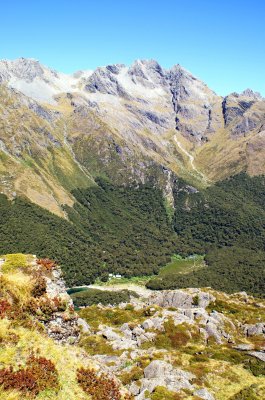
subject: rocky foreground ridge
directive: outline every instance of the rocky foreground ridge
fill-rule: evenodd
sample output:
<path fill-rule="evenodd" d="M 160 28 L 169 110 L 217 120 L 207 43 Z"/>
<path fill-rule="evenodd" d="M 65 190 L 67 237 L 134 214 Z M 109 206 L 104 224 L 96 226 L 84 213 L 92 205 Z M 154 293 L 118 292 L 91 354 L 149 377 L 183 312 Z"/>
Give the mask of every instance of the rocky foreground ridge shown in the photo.
<path fill-rule="evenodd" d="M 252 175 L 265 173 L 264 151 L 265 102 L 261 95 L 249 89 L 223 97 L 219 96 L 203 82 L 179 65 L 166 70 L 153 60 L 138 60 L 128 67 L 122 64 L 112 65 L 98 68 L 94 71 L 80 71 L 71 75 L 63 74 L 45 67 L 35 60 L 22 58 L 12 61 L 0 61 L 0 190 L 9 196 L 24 195 L 34 202 L 64 217 L 62 204 L 73 205 L 74 199 L 71 190 L 94 185 L 96 176 L 104 176 L 119 184 L 152 182 L 163 190 L 168 199 L 172 202 L 172 188 L 174 179 L 180 176 L 196 186 L 203 186 L 245 170 Z"/>
<path fill-rule="evenodd" d="M 99 304 L 83 308 L 76 313 L 72 301 L 66 291 L 59 267 L 47 259 L 38 260 L 33 256 L 5 255 L 0 262 L 0 339 L 2 348 L 0 354 L 0 395 L 3 400 L 19 400 L 26 397 L 41 399 L 82 399 L 103 400 L 142 399 L 157 400 L 196 399 L 217 400 L 262 399 L 265 393 L 265 302 L 243 293 L 228 295 L 207 288 L 150 292 L 147 297 L 131 295 L 130 302 L 105 306 Z M 41 371 L 42 377 L 35 371 Z"/>
<path fill-rule="evenodd" d="M 74 309 L 71 299 L 66 291 L 64 282 L 61 277 L 60 268 L 48 259 L 38 259 L 34 256 L 17 254 L 3 256 L 0 261 L 0 342 L 1 346 L 0 357 L 0 400 L 21 400 L 27 398 L 33 399 L 82 400 L 90 399 L 99 400 L 130 400 L 130 395 L 113 374 L 107 372 L 105 368 L 77 345 L 82 332 L 88 331 L 88 324 L 78 316 Z"/>
<path fill-rule="evenodd" d="M 254 384 L 255 378 L 247 376 L 246 370 L 250 368 L 259 382 L 255 393 L 264 393 L 265 330 L 264 315 L 265 305 L 243 293 L 228 296 L 211 290 L 187 289 L 155 292 L 145 299 L 131 299 L 131 303 L 121 304 L 117 307 L 105 307 L 101 306 L 84 309 L 79 314 L 91 324 L 90 337 L 86 335 L 82 338 L 81 344 L 90 351 L 97 344 L 112 346 L 104 350 L 110 354 L 93 355 L 97 360 L 109 366 L 109 370 L 117 375 L 137 399 L 193 399 L 238 399 L 232 396 L 247 386 L 246 382 Z M 259 365 L 262 369 L 254 372 L 254 365 Z"/>

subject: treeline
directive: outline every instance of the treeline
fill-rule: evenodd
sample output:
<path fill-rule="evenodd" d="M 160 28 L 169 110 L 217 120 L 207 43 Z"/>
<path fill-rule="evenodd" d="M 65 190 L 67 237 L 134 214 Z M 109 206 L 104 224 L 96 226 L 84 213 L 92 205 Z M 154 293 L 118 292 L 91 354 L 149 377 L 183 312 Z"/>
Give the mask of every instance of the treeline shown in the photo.
<path fill-rule="evenodd" d="M 195 253 L 200 254 L 206 254 L 205 260 L 208 267 L 186 275 L 173 275 L 151 280 L 146 286 L 153 289 L 170 289 L 177 288 L 211 286 L 216 289 L 231 292 L 244 290 L 255 295 L 264 296 L 265 289 L 265 177 L 250 177 L 243 173 L 218 183 L 198 193 L 191 193 L 185 190 L 185 183 L 181 181 L 175 186 L 174 195 L 175 199 L 174 228 L 178 235 L 177 245 L 179 253 L 184 256 Z"/>
<path fill-rule="evenodd" d="M 73 209 L 66 207 L 69 217 L 68 221 L 54 215 L 23 198 L 17 198 L 11 202 L 4 195 L 0 195 L 0 253 L 22 252 L 36 254 L 40 257 L 49 257 L 57 260 L 62 267 L 68 286 L 87 284 L 93 283 L 97 277 L 107 281 L 109 273 L 114 273 L 129 277 L 137 275 L 151 275 L 157 272 L 161 266 L 170 260 L 170 256 L 175 250 L 176 236 L 168 220 L 161 191 L 155 189 L 148 185 L 143 185 L 125 188 L 111 185 L 102 180 L 98 180 L 98 186 L 74 192 L 77 201 Z"/>

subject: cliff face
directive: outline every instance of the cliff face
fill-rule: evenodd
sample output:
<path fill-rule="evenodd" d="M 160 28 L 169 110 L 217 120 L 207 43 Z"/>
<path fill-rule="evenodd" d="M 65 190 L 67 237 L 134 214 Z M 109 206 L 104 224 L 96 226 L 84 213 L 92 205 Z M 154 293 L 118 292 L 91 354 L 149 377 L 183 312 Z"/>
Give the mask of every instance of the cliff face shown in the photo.
<path fill-rule="evenodd" d="M 64 217 L 61 204 L 73 205 L 72 189 L 93 185 L 95 176 L 106 176 L 116 183 L 129 184 L 133 181 L 146 182 L 155 177 L 155 181 L 170 199 L 173 176 L 180 176 L 200 187 L 246 169 L 251 175 L 264 173 L 263 135 L 265 119 L 265 101 L 259 94 L 247 90 L 240 94 L 234 93 L 224 98 L 215 94 L 206 84 L 178 65 L 166 71 L 155 61 L 136 60 L 130 67 L 120 64 L 98 68 L 94 71 L 80 71 L 72 75 L 66 75 L 52 70 L 31 59 L 20 59 L 13 61 L 0 61 L 0 188 L 10 197 L 23 194 L 36 203 Z"/>

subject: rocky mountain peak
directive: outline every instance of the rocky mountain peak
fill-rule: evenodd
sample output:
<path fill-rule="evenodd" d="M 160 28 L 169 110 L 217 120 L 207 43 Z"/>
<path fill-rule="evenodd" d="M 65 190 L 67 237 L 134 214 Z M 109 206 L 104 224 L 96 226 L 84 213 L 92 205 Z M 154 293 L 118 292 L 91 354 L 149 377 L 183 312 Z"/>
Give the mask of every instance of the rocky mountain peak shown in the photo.
<path fill-rule="evenodd" d="M 123 97 L 128 97 L 128 95 L 123 87 L 117 79 L 117 76 L 123 67 L 124 66 L 118 65 L 109 65 L 106 67 L 99 67 L 90 75 L 86 81 L 84 88 L 85 92 L 94 93 L 98 92 L 102 94 L 106 94 L 118 96 Z"/>
<path fill-rule="evenodd" d="M 27 82 L 32 82 L 36 77 L 40 77 L 44 75 L 44 68 L 38 61 L 34 59 L 19 58 L 12 61 L 0 61 L 0 75 L 1 81 L 5 81 L 11 79 L 19 79 L 24 80 Z"/>
<path fill-rule="evenodd" d="M 240 96 L 245 97 L 247 97 L 254 100 L 262 100 L 263 98 L 259 92 L 254 92 L 252 89 L 248 88 L 244 90 L 240 95 Z"/>

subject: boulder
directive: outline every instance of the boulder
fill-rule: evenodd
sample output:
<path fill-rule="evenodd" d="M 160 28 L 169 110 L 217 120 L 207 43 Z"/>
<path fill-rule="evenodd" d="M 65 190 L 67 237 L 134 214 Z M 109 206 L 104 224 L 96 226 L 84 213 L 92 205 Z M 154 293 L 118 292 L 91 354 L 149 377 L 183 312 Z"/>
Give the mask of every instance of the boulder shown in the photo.
<path fill-rule="evenodd" d="M 177 392 L 182 389 L 188 389 L 192 391 L 193 387 L 189 381 L 195 376 L 188 372 L 184 371 L 180 369 L 176 369 L 170 364 L 164 361 L 160 360 L 153 360 L 144 370 L 144 377 L 141 382 L 141 393 L 147 390 L 151 393 L 154 391 L 157 386 L 162 386 L 166 387 L 169 391 Z"/>
<path fill-rule="evenodd" d="M 151 295 L 148 300 L 149 304 L 156 304 L 161 307 L 190 308 L 192 307 L 193 299 L 192 295 L 188 293 L 181 290 L 172 290 L 168 291 L 163 291 Z"/>
<path fill-rule="evenodd" d="M 243 326 L 245 335 L 248 336 L 264 335 L 265 333 L 265 324 L 263 323 L 258 323 L 256 324 L 247 324 Z"/>
<path fill-rule="evenodd" d="M 77 323 L 77 324 L 80 329 L 82 333 L 87 333 L 91 331 L 91 329 L 89 325 L 84 319 L 80 318 L 78 318 Z"/>
<path fill-rule="evenodd" d="M 215 297 L 211 294 L 207 292 L 201 292 L 197 295 L 198 297 L 198 307 L 203 308 L 205 309 L 210 303 L 211 302 L 215 301 Z"/>
<path fill-rule="evenodd" d="M 104 338 L 111 341 L 118 340 L 122 339 L 121 338 L 120 335 L 113 331 L 113 329 L 109 327 L 105 327 L 98 333 L 101 333 Z"/>
<path fill-rule="evenodd" d="M 264 362 L 265 362 L 265 352 L 261 351 L 252 351 L 248 353 L 250 355 Z"/>
<path fill-rule="evenodd" d="M 194 392 L 194 396 L 195 395 L 200 398 L 206 400 L 215 400 L 215 398 L 207 389 L 203 388 L 201 389 L 199 389 Z"/>

